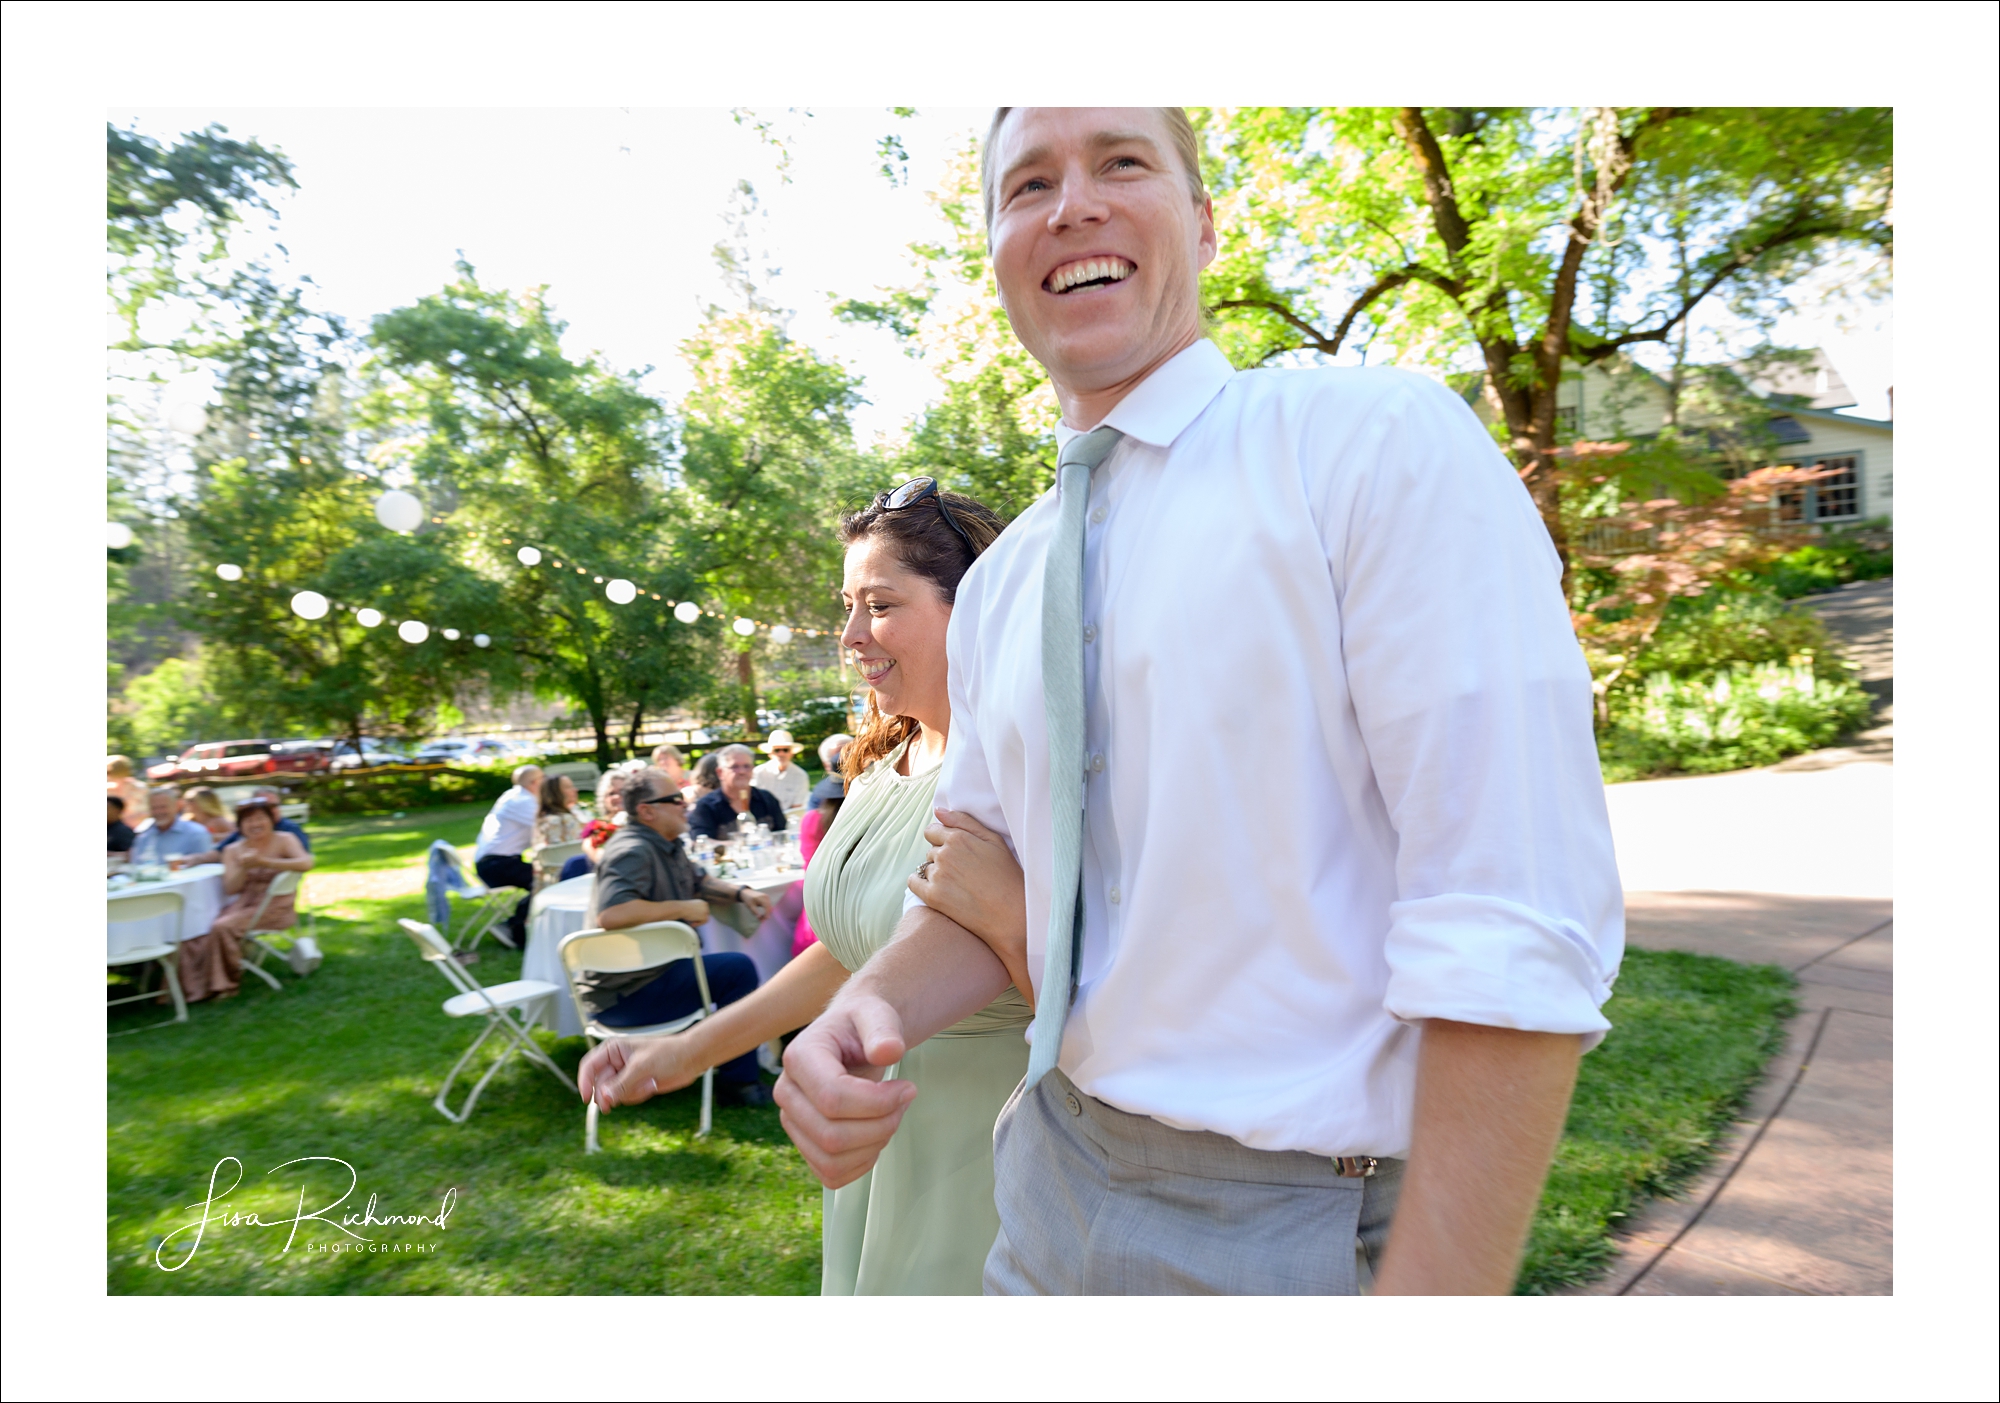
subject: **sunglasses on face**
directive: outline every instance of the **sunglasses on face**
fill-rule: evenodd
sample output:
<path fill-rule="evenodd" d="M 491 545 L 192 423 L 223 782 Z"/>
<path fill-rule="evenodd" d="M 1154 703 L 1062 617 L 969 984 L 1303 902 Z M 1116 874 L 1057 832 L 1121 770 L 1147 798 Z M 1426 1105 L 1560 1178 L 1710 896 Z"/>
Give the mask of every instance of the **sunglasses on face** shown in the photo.
<path fill-rule="evenodd" d="M 926 476 L 918 476 L 891 490 L 878 495 L 874 504 L 879 510 L 896 511 L 907 509 L 927 500 L 935 503 L 947 524 L 966 545 L 972 556 L 977 557 L 980 552 L 942 497 L 936 479 Z"/>

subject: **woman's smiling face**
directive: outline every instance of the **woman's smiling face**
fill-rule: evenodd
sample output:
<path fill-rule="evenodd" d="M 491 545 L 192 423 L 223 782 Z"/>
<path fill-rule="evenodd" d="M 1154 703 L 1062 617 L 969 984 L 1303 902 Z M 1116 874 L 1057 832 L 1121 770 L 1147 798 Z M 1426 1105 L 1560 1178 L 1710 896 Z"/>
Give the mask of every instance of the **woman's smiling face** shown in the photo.
<path fill-rule="evenodd" d="M 854 652 L 861 679 L 874 689 L 879 710 L 885 715 L 910 716 L 932 728 L 948 726 L 949 710 L 945 638 L 951 610 L 928 580 L 903 566 L 887 542 L 872 535 L 853 542 L 846 551 L 842 598 L 849 615 L 840 643 Z"/>

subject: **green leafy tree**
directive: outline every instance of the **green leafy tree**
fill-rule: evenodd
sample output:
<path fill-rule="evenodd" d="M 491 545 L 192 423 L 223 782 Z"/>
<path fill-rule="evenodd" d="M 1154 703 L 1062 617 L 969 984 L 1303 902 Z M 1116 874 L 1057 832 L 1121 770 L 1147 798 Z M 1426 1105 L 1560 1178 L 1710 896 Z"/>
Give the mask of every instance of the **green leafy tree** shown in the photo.
<path fill-rule="evenodd" d="M 674 623 L 667 610 L 687 592 L 693 572 L 676 549 L 678 530 L 666 494 L 669 429 L 661 405 L 628 376 L 565 353 L 559 341 L 565 326 L 550 314 L 539 290 L 521 297 L 480 285 L 470 265 L 459 264 L 458 279 L 439 293 L 375 319 L 370 339 L 381 381 L 369 399 L 366 420 L 382 437 L 373 453 L 378 463 L 411 479 L 437 516 L 436 547 L 487 592 L 495 648 L 538 695 L 566 697 L 589 715 L 600 757 L 610 760 L 612 718 L 629 710 L 634 740 L 646 710 L 665 710 L 702 688 L 702 631 Z M 613 579 L 630 580 L 642 593 L 628 605 L 612 603 L 605 591 Z M 522 546 L 542 553 L 536 566 L 521 564 Z"/>
<path fill-rule="evenodd" d="M 1045 373 L 1015 338 L 1000 302 L 988 255 L 980 186 L 978 142 L 970 141 L 956 153 L 931 201 L 944 227 L 939 238 L 910 246 L 916 280 L 908 286 L 879 290 L 875 299 L 845 299 L 834 310 L 845 321 L 879 326 L 897 336 L 910 356 L 923 360 L 940 379 L 941 395 L 916 421 L 894 467 L 904 476 L 928 475 L 985 503 L 1008 520 L 1024 510 L 1053 483 L 1056 456 L 1054 430 L 1060 412 Z"/>
<path fill-rule="evenodd" d="M 1769 323 L 1808 274 L 1841 257 L 1886 255 L 1891 246 L 1891 116 L 1886 109 L 1762 108 L 1218 108 L 1193 112 L 1207 143 L 1221 249 L 1204 282 L 1220 341 L 1240 366 L 1301 352 L 1331 356 L 1379 341 L 1401 360 L 1450 367 L 1476 362 L 1514 458 L 1567 562 L 1555 396 L 1564 365 L 1603 362 L 1630 348 L 1669 345 L 1707 299 L 1726 297 L 1737 314 Z"/>

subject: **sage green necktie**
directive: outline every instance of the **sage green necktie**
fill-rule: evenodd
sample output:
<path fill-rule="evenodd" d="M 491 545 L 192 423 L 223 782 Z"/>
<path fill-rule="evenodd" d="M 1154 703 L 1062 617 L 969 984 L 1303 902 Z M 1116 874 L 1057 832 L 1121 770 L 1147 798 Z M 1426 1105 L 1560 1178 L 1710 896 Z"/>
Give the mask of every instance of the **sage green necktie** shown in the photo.
<path fill-rule="evenodd" d="M 1048 544 L 1043 583 L 1043 677 L 1046 711 L 1053 860 L 1048 934 L 1037 1000 L 1026 1086 L 1032 1088 L 1058 1061 L 1068 1011 L 1075 994 L 1084 918 L 1081 881 L 1085 775 L 1085 711 L 1083 649 L 1083 545 L 1091 475 L 1122 435 L 1105 426 L 1072 439 L 1058 458 L 1058 515 Z"/>

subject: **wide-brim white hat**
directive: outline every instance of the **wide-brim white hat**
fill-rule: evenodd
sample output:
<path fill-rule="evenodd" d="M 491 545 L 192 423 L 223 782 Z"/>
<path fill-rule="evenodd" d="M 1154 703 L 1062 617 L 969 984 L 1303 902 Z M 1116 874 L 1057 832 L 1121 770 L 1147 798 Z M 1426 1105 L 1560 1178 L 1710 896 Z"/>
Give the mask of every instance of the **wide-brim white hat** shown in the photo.
<path fill-rule="evenodd" d="M 800 748 L 788 730 L 780 729 L 771 732 L 767 741 L 758 747 L 762 753 L 769 754 L 774 747 L 781 746 L 795 751 Z"/>

